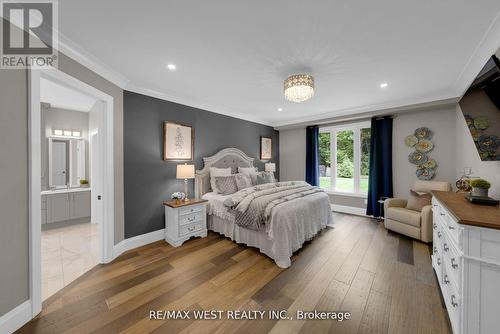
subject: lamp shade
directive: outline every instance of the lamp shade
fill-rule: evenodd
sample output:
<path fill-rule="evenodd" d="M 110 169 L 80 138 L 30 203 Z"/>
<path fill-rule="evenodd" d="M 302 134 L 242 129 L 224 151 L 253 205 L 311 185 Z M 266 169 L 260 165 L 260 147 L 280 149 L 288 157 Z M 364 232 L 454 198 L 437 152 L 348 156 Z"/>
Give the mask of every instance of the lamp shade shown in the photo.
<path fill-rule="evenodd" d="M 177 165 L 176 176 L 177 179 L 191 179 L 195 178 L 195 166 L 193 165 L 184 164 L 182 165 Z"/>
<path fill-rule="evenodd" d="M 276 170 L 276 168 L 275 163 L 265 163 L 265 171 L 268 172 L 275 172 Z"/>

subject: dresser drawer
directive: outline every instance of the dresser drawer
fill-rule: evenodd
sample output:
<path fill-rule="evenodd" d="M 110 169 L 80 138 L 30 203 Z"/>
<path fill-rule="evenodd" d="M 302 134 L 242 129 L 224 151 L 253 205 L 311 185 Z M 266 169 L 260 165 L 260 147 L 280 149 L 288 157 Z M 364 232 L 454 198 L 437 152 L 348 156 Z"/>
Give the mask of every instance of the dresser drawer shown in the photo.
<path fill-rule="evenodd" d="M 443 268 L 443 284 L 441 285 L 443 296 L 446 306 L 452 327 L 454 333 L 461 333 L 460 328 L 460 318 L 461 302 L 462 302 L 460 294 L 457 287 L 449 280 L 444 280 L 449 274 L 444 266 Z"/>
<path fill-rule="evenodd" d="M 200 221 L 203 219 L 202 212 L 198 212 L 190 214 L 182 215 L 179 218 L 179 224 L 182 225 L 191 224 L 195 222 Z"/>
<path fill-rule="evenodd" d="M 460 256 L 458 252 L 454 247 L 452 243 L 451 245 L 447 239 L 443 244 L 443 249 L 442 253 L 443 259 L 447 273 L 450 278 L 457 287 L 459 287 L 461 283 L 461 277 L 463 262 L 463 257 Z"/>
<path fill-rule="evenodd" d="M 179 229 L 179 237 L 184 236 L 200 231 L 205 229 L 204 222 L 199 222 L 194 224 L 182 226 Z"/>
<path fill-rule="evenodd" d="M 189 206 L 184 208 L 180 208 L 179 210 L 179 214 L 180 216 L 187 215 L 195 213 L 202 212 L 203 208 L 203 206 L 199 205 L 192 205 L 194 206 Z"/>

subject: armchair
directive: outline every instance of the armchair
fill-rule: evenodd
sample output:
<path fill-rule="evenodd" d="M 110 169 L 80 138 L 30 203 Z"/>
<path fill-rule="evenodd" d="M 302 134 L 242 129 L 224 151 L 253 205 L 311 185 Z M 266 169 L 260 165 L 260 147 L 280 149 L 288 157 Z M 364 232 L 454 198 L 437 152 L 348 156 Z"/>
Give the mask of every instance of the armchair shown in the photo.
<path fill-rule="evenodd" d="M 399 198 L 389 198 L 384 203 L 384 224 L 387 229 L 400 233 L 427 243 L 432 241 L 432 205 L 427 205 L 423 207 L 421 211 L 410 210 L 406 208 L 407 204 L 407 199 Z M 418 192 L 429 192 L 433 190 L 451 191 L 451 186 L 448 182 L 430 181 L 415 181 L 413 189 Z"/>

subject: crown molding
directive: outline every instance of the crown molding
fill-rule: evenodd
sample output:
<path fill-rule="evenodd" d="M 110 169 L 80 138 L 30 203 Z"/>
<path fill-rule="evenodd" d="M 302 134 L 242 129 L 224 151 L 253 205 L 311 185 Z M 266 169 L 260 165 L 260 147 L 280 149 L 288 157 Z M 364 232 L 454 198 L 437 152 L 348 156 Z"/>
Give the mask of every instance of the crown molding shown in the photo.
<path fill-rule="evenodd" d="M 190 99 L 182 98 L 156 90 L 136 85 L 131 82 L 123 89 L 128 91 L 172 102 L 203 110 L 210 112 L 244 120 L 268 126 L 273 126 L 273 124 L 265 120 L 246 115 L 239 114 L 231 111 L 225 108 L 217 107 L 194 99 Z"/>

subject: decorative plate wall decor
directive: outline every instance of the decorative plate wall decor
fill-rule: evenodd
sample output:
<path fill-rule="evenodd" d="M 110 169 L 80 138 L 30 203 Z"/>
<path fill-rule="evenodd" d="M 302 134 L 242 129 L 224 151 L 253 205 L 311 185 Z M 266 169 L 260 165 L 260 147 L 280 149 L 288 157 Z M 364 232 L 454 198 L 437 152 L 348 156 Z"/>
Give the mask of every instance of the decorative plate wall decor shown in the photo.
<path fill-rule="evenodd" d="M 490 122 L 488 118 L 481 116 L 474 119 L 473 118 L 474 127 L 480 130 L 486 130 L 489 126 Z"/>
<path fill-rule="evenodd" d="M 415 146 L 416 150 L 422 152 L 426 153 L 431 151 L 434 147 L 434 145 L 430 140 L 426 139 L 420 139 L 416 145 Z"/>
<path fill-rule="evenodd" d="M 481 152 L 495 152 L 500 143 L 500 141 L 498 137 L 493 135 L 481 135 L 479 138 L 477 143 Z"/>
<path fill-rule="evenodd" d="M 431 140 L 433 133 L 428 127 L 420 127 L 415 130 L 413 135 L 407 135 L 404 139 L 406 146 L 416 149 L 411 153 L 409 154 L 408 159 L 410 163 L 417 165 L 416 176 L 421 180 L 430 180 L 435 176 L 437 165 L 437 161 L 431 158 L 426 154 L 433 150 L 434 144 Z M 473 119 L 469 117 L 469 122 L 473 127 Z"/>
<path fill-rule="evenodd" d="M 429 128 L 425 127 L 421 127 L 417 129 L 416 129 L 414 133 L 416 137 L 420 140 L 421 139 L 431 139 L 433 134 L 431 130 Z"/>
<path fill-rule="evenodd" d="M 410 147 L 414 147 L 418 142 L 418 138 L 414 135 L 409 135 L 405 137 L 405 142 L 406 146 Z"/>
<path fill-rule="evenodd" d="M 416 165 L 420 165 L 426 163 L 428 160 L 428 156 L 424 153 L 417 151 L 415 151 L 411 153 L 408 158 L 410 162 Z"/>

